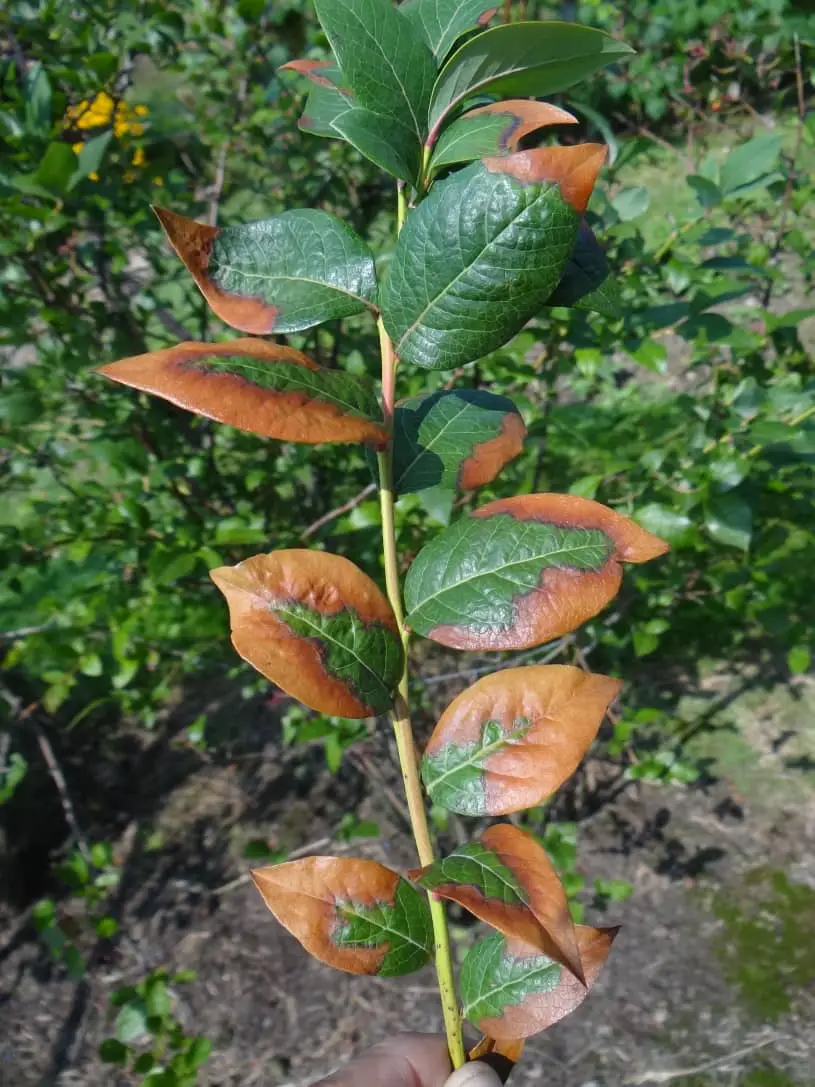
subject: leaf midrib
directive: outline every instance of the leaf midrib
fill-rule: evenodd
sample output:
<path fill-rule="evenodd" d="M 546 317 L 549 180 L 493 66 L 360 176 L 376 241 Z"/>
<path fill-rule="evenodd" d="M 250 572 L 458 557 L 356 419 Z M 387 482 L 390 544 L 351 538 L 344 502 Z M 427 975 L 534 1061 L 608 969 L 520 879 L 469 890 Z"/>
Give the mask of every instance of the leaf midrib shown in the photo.
<path fill-rule="evenodd" d="M 296 380 L 299 376 L 298 371 L 304 371 L 321 379 L 334 380 L 329 375 L 338 375 L 345 372 L 317 370 L 312 370 L 295 362 L 280 360 L 269 360 L 271 366 L 290 367 L 294 372 L 294 384 L 298 384 L 301 391 L 311 394 L 315 400 L 333 404 L 345 409 L 347 413 L 372 422 L 378 421 L 371 414 L 353 403 L 342 399 L 337 395 L 308 383 L 305 379 Z M 239 365 L 250 377 L 254 374 L 264 375 L 268 372 L 264 367 L 248 364 L 241 361 Z M 297 390 L 280 390 L 265 388 L 260 382 L 256 382 L 259 388 L 273 395 L 285 395 L 285 391 L 299 391 Z M 213 366 L 213 372 L 236 376 L 235 372 Z M 223 359 L 231 356 L 215 356 Z M 361 391 L 365 392 L 364 386 L 360 386 Z M 201 361 L 206 366 L 206 359 Z"/>
<path fill-rule="evenodd" d="M 477 766 L 478 760 L 483 760 L 506 746 L 515 746 L 525 740 L 533 726 L 531 725 L 521 733 L 516 740 L 505 734 L 500 738 L 490 744 L 479 746 L 477 740 L 474 744 L 472 756 L 463 759 L 450 769 L 446 770 L 435 778 L 432 784 L 427 790 L 432 793 L 439 783 L 463 769 L 469 767 L 483 769 L 483 766 Z"/>
<path fill-rule="evenodd" d="M 537 975 L 542 975 L 558 965 L 554 960 L 549 959 L 546 965 L 539 966 L 534 968 L 522 978 L 514 978 L 485 992 L 481 992 L 471 1004 L 464 1004 L 463 1010 L 465 1018 L 469 1018 L 473 1008 L 482 1003 L 490 1001 L 495 997 L 530 980 L 534 980 Z M 554 992 L 557 987 L 557 984 L 551 989 L 547 989 L 546 992 Z M 527 991 L 523 996 L 535 995 L 534 989 L 531 993 Z M 558 986 L 560 982 L 560 975 L 557 982 Z M 510 1006 L 517 1006 L 517 1003 Z"/>
<path fill-rule="evenodd" d="M 358 920 L 371 925 L 384 933 L 388 933 L 400 938 L 404 942 L 411 944 L 426 954 L 429 953 L 429 948 L 415 940 L 409 933 L 393 928 L 386 924 L 380 924 L 369 916 L 356 912 L 352 902 L 347 908 L 353 915 Z M 359 942 L 349 940 L 347 946 L 359 945 Z M 393 910 L 396 906 L 388 906 Z M 335 908 L 339 908 L 335 902 Z"/>
<path fill-rule="evenodd" d="M 365 298 L 348 289 L 303 275 L 290 275 L 279 273 L 270 274 L 254 271 L 248 271 L 238 266 L 215 260 L 212 261 L 219 271 L 235 273 L 248 279 L 255 278 L 268 282 L 274 282 L 281 280 L 298 283 L 305 283 L 317 286 L 329 291 L 345 295 L 362 303 L 365 307 L 373 309 L 373 304 Z M 220 284 L 216 284 L 221 290 L 225 290 Z"/>

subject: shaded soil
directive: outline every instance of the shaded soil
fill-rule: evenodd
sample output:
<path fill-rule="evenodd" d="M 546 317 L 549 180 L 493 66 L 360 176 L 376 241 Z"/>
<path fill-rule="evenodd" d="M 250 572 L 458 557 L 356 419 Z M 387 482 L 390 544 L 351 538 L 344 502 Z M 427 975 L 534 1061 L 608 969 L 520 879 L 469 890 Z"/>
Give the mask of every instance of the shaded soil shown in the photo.
<path fill-rule="evenodd" d="M 111 992 L 159 966 L 196 969 L 198 980 L 175 988 L 176 1014 L 189 1031 L 211 1037 L 215 1047 L 200 1080 L 211 1087 L 306 1085 L 352 1053 L 400 1029 L 439 1030 L 440 1018 L 430 969 L 401 980 L 360 979 L 332 971 L 311 960 L 269 916 L 246 879 L 245 843 L 259 837 L 275 848 L 353 851 L 396 867 L 413 862 L 385 730 L 353 750 L 335 776 L 327 773 L 319 745 L 282 748 L 274 705 L 238 701 L 227 690 L 207 694 L 221 756 L 206 756 L 178 742 L 179 727 L 200 713 L 202 698 L 188 699 L 159 735 L 129 734 L 109 757 L 126 775 L 95 787 L 83 777 L 81 750 L 65 753 L 64 771 L 88 837 L 112 832 L 103 811 L 118 801 L 117 850 L 122 874 L 108 907 L 121 923 L 120 936 L 96 944 L 88 934 L 78 938 L 92 965 L 84 979 L 73 983 L 40 947 L 24 908 L 26 890 L 41 893 L 44 877 L 19 870 L 34 859 L 36 814 L 27 807 L 29 850 L 6 856 L 8 902 L 0 930 L 0 1086 L 135 1083 L 99 1061 L 96 1048 L 112 1031 Z M 589 883 L 596 877 L 630 881 L 636 890 L 630 900 L 587 913 L 587 920 L 625 925 L 606 971 L 584 1007 L 533 1043 L 512 1079 L 519 1087 L 608 1087 L 669 1082 L 684 1087 L 805 1087 L 815 1081 L 815 785 L 814 683 L 746 691 L 727 675 L 713 674 L 676 711 L 688 721 L 705 719 L 694 741 L 709 770 L 692 789 L 645 785 L 605 788 L 611 770 L 601 759 L 589 760 L 564 802 L 580 823 L 579 867 Z M 336 834 L 343 812 L 355 809 L 379 825 L 380 836 L 343 843 Z M 472 940 L 473 929 L 457 922 L 453 930 L 458 954 Z M 464 831 L 455 821 L 446 833 L 452 840 Z"/>

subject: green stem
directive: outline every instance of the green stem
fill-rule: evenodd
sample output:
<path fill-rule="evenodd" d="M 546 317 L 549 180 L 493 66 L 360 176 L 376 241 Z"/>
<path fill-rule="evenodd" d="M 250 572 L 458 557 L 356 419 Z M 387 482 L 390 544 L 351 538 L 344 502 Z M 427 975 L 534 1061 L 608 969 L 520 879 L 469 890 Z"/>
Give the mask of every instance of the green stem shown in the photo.
<path fill-rule="evenodd" d="M 401 596 L 395 528 L 393 480 L 393 440 L 377 456 L 379 473 L 383 550 L 387 595 L 396 619 L 405 652 L 405 666 L 399 683 L 393 721 L 399 760 L 412 831 L 421 867 L 432 864 L 436 858 L 427 818 L 409 710 L 408 661 L 408 632 L 405 626 Z M 448 1047 L 453 1067 L 459 1069 L 466 1061 L 453 970 L 449 933 L 444 905 L 434 894 L 428 893 L 434 938 L 435 962 Z M 387 423 L 392 427 L 395 402 L 396 361 L 391 341 L 380 319 L 378 324 L 381 352 L 383 409 Z"/>

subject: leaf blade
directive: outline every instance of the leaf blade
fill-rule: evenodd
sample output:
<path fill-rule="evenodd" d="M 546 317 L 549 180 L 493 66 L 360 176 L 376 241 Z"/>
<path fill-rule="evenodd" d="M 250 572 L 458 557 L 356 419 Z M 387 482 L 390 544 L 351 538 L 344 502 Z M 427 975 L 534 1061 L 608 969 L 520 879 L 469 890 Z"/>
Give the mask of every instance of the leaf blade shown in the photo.
<path fill-rule="evenodd" d="M 399 6 L 399 11 L 421 31 L 436 58 L 442 60 L 461 36 L 477 26 L 485 26 L 498 9 L 493 0 L 407 0 Z"/>
<path fill-rule="evenodd" d="M 387 600 L 373 581 L 346 558 L 296 548 L 255 556 L 232 567 L 223 567 L 210 571 L 210 576 L 226 598 L 229 608 L 233 644 L 240 656 L 280 688 L 318 712 L 352 718 L 370 717 L 391 708 L 405 658 L 396 622 Z"/>
<path fill-rule="evenodd" d="M 308 443 L 340 441 L 381 443 L 389 438 L 387 430 L 377 418 L 379 411 L 371 382 L 340 371 L 325 371 L 297 350 L 261 340 L 242 338 L 225 343 L 182 343 L 175 347 L 128 358 L 101 367 L 96 371 L 122 384 L 159 396 L 183 408 L 263 437 Z"/>
<path fill-rule="evenodd" d="M 591 500 L 571 495 L 540 494 L 496 500 L 453 524 L 420 551 L 407 573 L 405 588 L 408 627 L 430 639 L 453 648 L 498 650 L 530 648 L 569 632 L 599 612 L 616 595 L 622 579 L 622 562 L 643 562 L 667 552 L 669 546 L 621 515 Z"/>
<path fill-rule="evenodd" d="M 422 762 L 422 777 L 432 802 L 462 814 L 479 817 L 505 815 L 541 804 L 571 776 L 596 736 L 606 711 L 622 686 L 618 680 L 565 665 L 533 665 L 500 671 L 480 680 L 460 694 L 442 714 L 427 745 Z"/>
<path fill-rule="evenodd" d="M 592 230 L 583 222 L 580 226 L 573 251 L 560 281 L 545 303 L 547 307 L 556 306 L 573 307 L 600 313 L 611 318 L 619 317 L 622 312 L 620 292 L 617 282 L 611 275 L 605 255 Z"/>
<path fill-rule="evenodd" d="M 312 857 L 252 870 L 250 874 L 267 907 L 315 958 L 329 965 L 352 973 L 382 976 L 400 976 L 418 969 L 428 961 L 432 948 L 432 928 L 427 900 L 397 874 L 374 861 L 331 857 Z"/>
<path fill-rule="evenodd" d="M 162 207 L 154 209 L 170 242 L 216 315 L 238 330 L 258 334 L 297 332 L 328 320 L 351 316 L 373 306 L 376 295 L 376 280 L 373 257 L 365 242 L 347 225 L 328 213 L 313 209 L 296 209 L 265 220 L 236 227 L 218 228 L 188 220 Z"/>

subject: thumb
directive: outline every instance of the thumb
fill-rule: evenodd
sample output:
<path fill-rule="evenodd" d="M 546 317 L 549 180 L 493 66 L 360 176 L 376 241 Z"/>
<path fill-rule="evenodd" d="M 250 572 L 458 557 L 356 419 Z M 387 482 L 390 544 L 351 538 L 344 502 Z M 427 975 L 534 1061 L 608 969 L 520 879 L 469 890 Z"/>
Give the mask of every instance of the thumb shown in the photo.
<path fill-rule="evenodd" d="M 502 1082 L 497 1073 L 488 1065 L 480 1061 L 476 1061 L 465 1065 L 457 1070 L 445 1083 L 444 1087 L 502 1087 Z"/>

